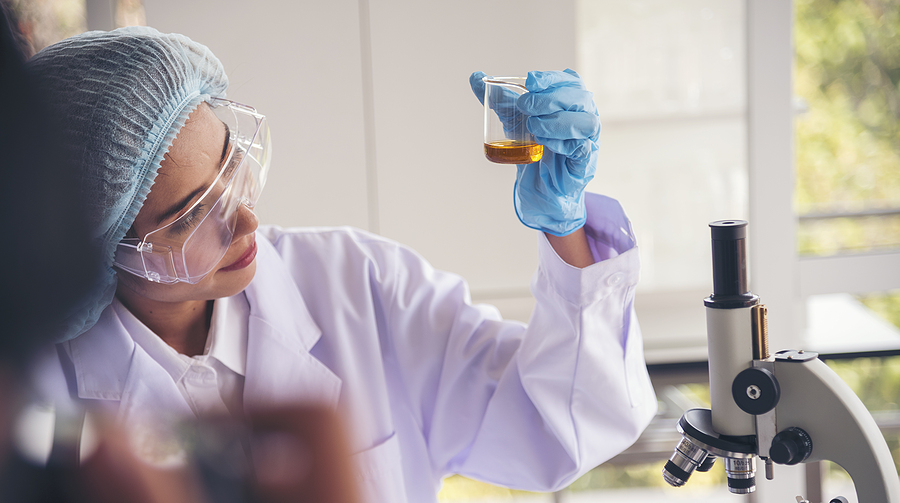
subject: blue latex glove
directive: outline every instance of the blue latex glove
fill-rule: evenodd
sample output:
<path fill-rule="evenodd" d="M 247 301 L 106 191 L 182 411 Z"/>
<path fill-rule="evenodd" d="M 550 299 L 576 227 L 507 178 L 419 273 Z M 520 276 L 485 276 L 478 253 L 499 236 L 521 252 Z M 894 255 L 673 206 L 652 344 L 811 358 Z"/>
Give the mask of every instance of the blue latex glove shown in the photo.
<path fill-rule="evenodd" d="M 596 168 L 598 142 L 601 126 L 591 92 L 587 91 L 578 73 L 568 69 L 562 72 L 529 72 L 526 81 L 528 92 L 521 95 L 516 102 L 518 112 L 527 116 L 527 128 L 544 147 L 543 158 L 538 162 L 518 166 L 514 197 L 514 205 L 518 217 L 526 226 L 558 236 L 566 235 L 582 227 L 586 220 L 583 191 L 587 183 L 593 178 Z M 475 72 L 470 77 L 470 86 L 483 105 L 484 93 L 483 72 Z M 498 113 L 504 125 L 521 119 L 518 113 Z"/>

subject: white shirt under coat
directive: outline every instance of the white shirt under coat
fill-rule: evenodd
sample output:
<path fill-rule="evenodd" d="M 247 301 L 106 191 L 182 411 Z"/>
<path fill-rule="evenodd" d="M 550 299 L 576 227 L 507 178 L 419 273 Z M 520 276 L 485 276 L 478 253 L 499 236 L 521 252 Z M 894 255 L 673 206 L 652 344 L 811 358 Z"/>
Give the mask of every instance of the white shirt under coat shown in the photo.
<path fill-rule="evenodd" d="M 457 275 L 435 270 L 416 253 L 392 241 L 352 228 L 284 229 L 266 226 L 257 230 L 257 274 L 242 296 L 249 310 L 236 317 L 247 322 L 244 367 L 210 352 L 200 363 L 243 375 L 242 409 L 273 403 L 313 401 L 331 404 L 346 416 L 363 494 L 372 502 L 434 502 L 443 477 L 454 473 L 505 486 L 534 491 L 558 490 L 632 444 L 650 421 L 657 406 L 643 358 L 641 334 L 632 306 L 639 269 L 638 252 L 629 221 L 616 200 L 586 193 L 588 220 L 585 228 L 597 263 L 581 270 L 561 261 L 543 234 L 539 233 L 539 265 L 531 283 L 536 302 L 529 324 L 502 320 L 494 307 L 470 304 L 467 284 Z M 70 386 L 81 400 L 90 400 L 114 414 L 132 431 L 150 430 L 222 405 L 231 412 L 238 405 L 190 403 L 195 391 L 184 380 L 184 368 L 195 364 L 154 346 L 138 321 L 118 303 L 107 308 L 93 329 L 62 345 L 57 370 L 44 376 L 63 400 Z M 234 303 L 222 315 L 240 310 Z"/>
<path fill-rule="evenodd" d="M 209 333 L 203 354 L 191 357 L 181 354 L 167 344 L 134 316 L 119 300 L 114 300 L 112 306 L 125 328 L 137 344 L 165 369 L 172 378 L 197 418 L 209 418 L 225 415 L 241 417 L 243 413 L 243 385 L 245 372 L 248 331 L 249 305 L 243 292 L 232 297 L 217 299 L 214 304 Z"/>

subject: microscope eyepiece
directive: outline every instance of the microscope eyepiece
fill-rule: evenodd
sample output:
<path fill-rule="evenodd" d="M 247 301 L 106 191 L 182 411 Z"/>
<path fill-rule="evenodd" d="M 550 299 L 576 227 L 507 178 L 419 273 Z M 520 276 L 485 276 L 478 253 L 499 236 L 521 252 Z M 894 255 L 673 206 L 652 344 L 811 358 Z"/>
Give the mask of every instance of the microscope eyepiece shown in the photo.
<path fill-rule="evenodd" d="M 758 303 L 758 297 L 750 293 L 748 275 L 746 241 L 747 222 L 742 220 L 721 220 L 710 223 L 712 243 L 713 281 L 713 293 L 705 302 L 707 307 L 728 309 L 753 306 Z"/>
<path fill-rule="evenodd" d="M 746 239 L 746 229 L 749 222 L 742 220 L 718 220 L 710 223 L 712 239 L 725 241 L 730 240 Z"/>

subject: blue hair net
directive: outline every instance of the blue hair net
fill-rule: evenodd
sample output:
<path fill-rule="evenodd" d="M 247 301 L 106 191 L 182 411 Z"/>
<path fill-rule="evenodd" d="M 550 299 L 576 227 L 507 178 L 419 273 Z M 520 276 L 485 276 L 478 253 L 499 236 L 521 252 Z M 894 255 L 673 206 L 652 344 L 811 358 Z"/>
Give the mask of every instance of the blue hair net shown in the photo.
<path fill-rule="evenodd" d="M 131 227 L 151 188 L 164 155 L 192 111 L 212 97 L 224 97 L 228 82 L 221 63 L 206 47 L 178 34 L 163 34 L 148 27 L 127 27 L 108 32 L 87 32 L 45 48 L 27 63 L 45 90 L 51 109 L 62 121 L 65 151 L 78 170 L 79 190 L 94 239 L 101 250 L 104 273 L 78 308 L 68 316 L 62 340 L 74 338 L 94 325 L 102 312 L 112 301 L 116 286 L 115 272 L 112 267 L 116 245 Z"/>

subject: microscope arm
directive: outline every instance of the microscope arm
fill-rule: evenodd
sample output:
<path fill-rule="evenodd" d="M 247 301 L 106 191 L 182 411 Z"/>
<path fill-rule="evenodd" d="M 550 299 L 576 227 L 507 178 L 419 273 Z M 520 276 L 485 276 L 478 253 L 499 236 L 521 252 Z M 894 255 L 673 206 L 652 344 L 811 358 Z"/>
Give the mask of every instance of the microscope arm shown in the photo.
<path fill-rule="evenodd" d="M 858 397 L 827 365 L 817 358 L 798 358 L 796 354 L 791 359 L 776 356 L 774 371 L 781 388 L 781 397 L 774 411 L 778 432 L 790 427 L 799 427 L 808 434 L 812 442 L 812 450 L 805 462 L 828 460 L 836 463 L 845 469 L 854 481 L 859 503 L 900 503 L 900 479 L 895 469 L 891 454 L 876 423 Z"/>

